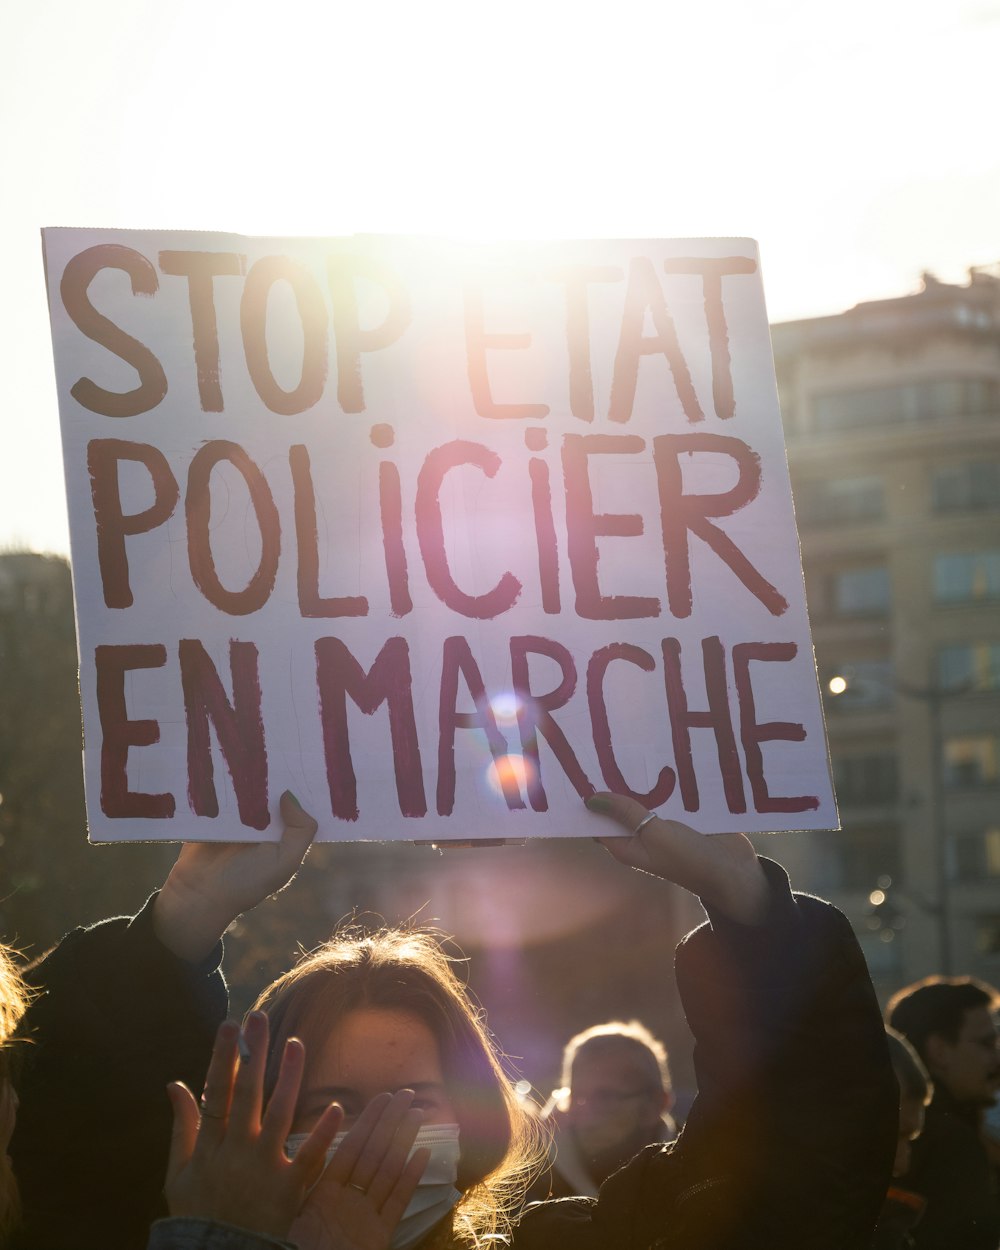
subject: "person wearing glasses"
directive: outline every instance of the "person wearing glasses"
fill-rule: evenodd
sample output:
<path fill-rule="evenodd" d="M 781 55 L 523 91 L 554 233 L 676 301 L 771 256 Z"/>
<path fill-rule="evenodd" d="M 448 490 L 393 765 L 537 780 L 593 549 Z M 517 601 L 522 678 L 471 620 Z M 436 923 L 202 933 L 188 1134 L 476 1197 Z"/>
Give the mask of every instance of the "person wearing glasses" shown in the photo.
<path fill-rule="evenodd" d="M 663 1043 L 638 1021 L 614 1021 L 595 1025 L 573 1036 L 563 1051 L 561 1088 L 554 1091 L 541 1113 L 553 1131 L 552 1170 L 533 1188 L 531 1197 L 596 1196 L 602 1183 L 647 1145 L 674 1140 L 678 1131 L 670 1114 L 673 1098 L 666 1051 Z"/>

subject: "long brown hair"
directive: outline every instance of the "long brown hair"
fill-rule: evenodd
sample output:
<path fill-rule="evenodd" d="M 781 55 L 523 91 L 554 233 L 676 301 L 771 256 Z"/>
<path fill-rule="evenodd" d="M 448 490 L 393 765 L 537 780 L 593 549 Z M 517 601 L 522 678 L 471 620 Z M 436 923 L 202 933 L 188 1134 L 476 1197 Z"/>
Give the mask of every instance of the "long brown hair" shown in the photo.
<path fill-rule="evenodd" d="M 31 992 L 26 985 L 10 948 L 0 944 L 0 1116 L 14 1116 L 16 1107 L 12 1074 L 11 1058 L 13 1047 L 22 1044 L 13 1039 L 15 1030 L 32 997 Z M 16 1179 L 6 1152 L 0 1152 L 0 1246 L 6 1246 L 20 1218 L 21 1206 Z"/>
<path fill-rule="evenodd" d="M 318 1050 L 333 1027 L 359 1007 L 409 1011 L 428 1027 L 438 1043 L 445 1084 L 460 1130 L 460 1157 L 457 1185 L 464 1192 L 453 1216 L 452 1245 L 476 1245 L 482 1236 L 506 1230 L 543 1158 L 537 1124 L 520 1105 L 481 1012 L 471 1001 L 436 931 L 423 928 L 382 928 L 372 932 L 354 925 L 338 930 L 332 939 L 308 954 L 263 992 L 254 1007 L 268 1014 L 272 1038 L 265 1087 L 273 1088 L 285 1043 L 293 1035 L 304 1042 L 307 1055 Z"/>

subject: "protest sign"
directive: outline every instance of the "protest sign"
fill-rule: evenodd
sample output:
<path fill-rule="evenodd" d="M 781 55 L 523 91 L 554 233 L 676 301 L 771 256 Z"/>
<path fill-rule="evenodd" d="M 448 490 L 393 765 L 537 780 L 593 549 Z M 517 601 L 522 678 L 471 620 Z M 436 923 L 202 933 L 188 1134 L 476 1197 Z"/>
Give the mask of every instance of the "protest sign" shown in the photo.
<path fill-rule="evenodd" d="M 48 229 L 44 239 L 68 494 L 81 666 L 87 800 L 91 839 L 257 840 L 276 836 L 277 796 L 291 788 L 329 839 L 459 840 L 579 835 L 592 830 L 579 799 L 606 787 L 707 832 L 837 827 L 756 248 L 742 239 L 570 242 L 489 247 L 403 238 L 273 239 L 181 232 Z"/>

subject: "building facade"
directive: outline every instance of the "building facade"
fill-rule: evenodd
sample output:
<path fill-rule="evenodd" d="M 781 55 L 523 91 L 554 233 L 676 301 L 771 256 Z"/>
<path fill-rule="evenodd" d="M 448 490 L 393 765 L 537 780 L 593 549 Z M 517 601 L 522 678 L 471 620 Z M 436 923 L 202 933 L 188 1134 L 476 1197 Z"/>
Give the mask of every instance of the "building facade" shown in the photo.
<path fill-rule="evenodd" d="M 772 326 L 775 360 L 820 678 L 824 695 L 843 832 L 794 835 L 780 843 L 780 858 L 793 870 L 796 882 L 836 901 L 855 922 L 882 992 L 931 972 L 973 973 L 1000 983 L 1000 271 L 978 268 L 964 285 L 944 284 L 927 275 L 918 294 L 858 306 L 842 314 Z"/>

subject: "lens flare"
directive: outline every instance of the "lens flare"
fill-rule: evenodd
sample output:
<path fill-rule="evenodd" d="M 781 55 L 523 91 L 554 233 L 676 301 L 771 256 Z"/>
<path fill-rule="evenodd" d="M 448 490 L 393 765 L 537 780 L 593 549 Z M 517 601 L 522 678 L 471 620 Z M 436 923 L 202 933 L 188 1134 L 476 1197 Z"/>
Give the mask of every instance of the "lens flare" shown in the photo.
<path fill-rule="evenodd" d="M 492 762 L 487 769 L 487 780 L 496 794 L 503 795 L 505 787 L 518 789 L 524 796 L 530 782 L 534 779 L 534 766 L 518 754 L 508 754 Z"/>
<path fill-rule="evenodd" d="M 517 695 L 511 692 L 504 692 L 491 699 L 490 706 L 498 725 L 504 727 L 512 727 L 516 725 L 520 701 Z"/>

